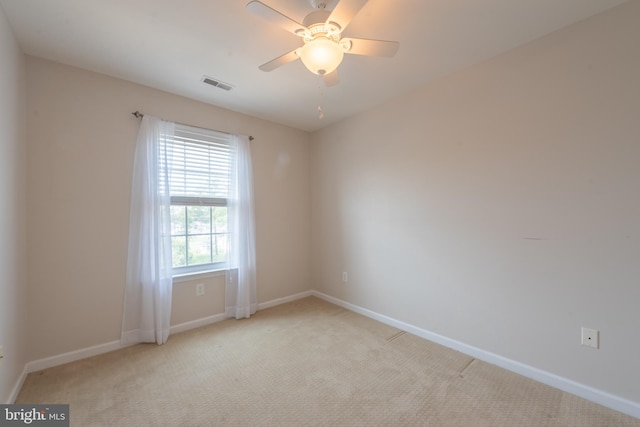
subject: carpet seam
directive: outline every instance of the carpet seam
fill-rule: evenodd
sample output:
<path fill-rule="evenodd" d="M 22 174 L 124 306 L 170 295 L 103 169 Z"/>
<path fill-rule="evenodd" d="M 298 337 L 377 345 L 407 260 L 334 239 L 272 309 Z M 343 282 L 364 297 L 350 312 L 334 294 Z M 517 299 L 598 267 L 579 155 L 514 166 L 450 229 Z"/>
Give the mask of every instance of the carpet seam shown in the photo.
<path fill-rule="evenodd" d="M 407 333 L 406 331 L 399 331 L 399 332 L 386 339 L 387 342 L 391 342 L 394 341 Z"/>

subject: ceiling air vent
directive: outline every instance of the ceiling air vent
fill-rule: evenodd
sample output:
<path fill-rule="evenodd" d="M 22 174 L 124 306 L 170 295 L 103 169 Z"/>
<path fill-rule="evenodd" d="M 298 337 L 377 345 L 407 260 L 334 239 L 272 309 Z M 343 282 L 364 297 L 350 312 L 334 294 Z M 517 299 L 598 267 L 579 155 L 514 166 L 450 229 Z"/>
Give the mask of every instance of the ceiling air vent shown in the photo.
<path fill-rule="evenodd" d="M 203 76 L 202 81 L 205 83 L 224 90 L 229 91 L 233 88 L 233 86 L 229 84 L 213 78 L 207 76 Z"/>

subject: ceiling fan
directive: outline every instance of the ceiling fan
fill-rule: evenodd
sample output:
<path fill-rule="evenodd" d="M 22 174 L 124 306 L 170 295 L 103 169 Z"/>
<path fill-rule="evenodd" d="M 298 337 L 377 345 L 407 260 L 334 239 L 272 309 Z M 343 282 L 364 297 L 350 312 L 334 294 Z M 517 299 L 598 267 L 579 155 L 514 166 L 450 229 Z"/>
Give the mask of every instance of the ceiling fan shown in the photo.
<path fill-rule="evenodd" d="M 287 63 L 300 59 L 307 68 L 313 73 L 321 76 L 328 87 L 338 83 L 337 67 L 341 62 L 345 53 L 361 55 L 391 57 L 398 51 L 399 42 L 354 38 L 342 38 L 342 32 L 361 9 L 366 4 L 368 0 L 339 0 L 332 11 L 325 10 L 331 1 L 311 0 L 311 4 L 315 10 L 306 15 L 302 23 L 296 21 L 285 14 L 271 7 L 260 1 L 255 0 L 250 2 L 245 6 L 250 12 L 265 19 L 302 38 L 304 45 L 259 66 L 261 71 L 271 71 Z"/>

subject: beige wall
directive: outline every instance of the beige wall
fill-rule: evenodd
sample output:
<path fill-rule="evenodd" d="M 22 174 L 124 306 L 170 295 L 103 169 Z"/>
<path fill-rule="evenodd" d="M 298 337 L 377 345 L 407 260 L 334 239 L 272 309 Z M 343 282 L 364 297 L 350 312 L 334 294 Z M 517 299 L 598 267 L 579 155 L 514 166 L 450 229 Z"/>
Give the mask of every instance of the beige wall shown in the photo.
<path fill-rule="evenodd" d="M 27 59 L 28 93 L 28 136 L 29 146 L 28 217 L 30 228 L 28 244 L 29 267 L 30 361 L 119 339 L 126 260 L 130 189 L 134 148 L 139 122 L 130 113 L 137 110 L 171 120 L 228 132 L 254 135 L 252 150 L 255 176 L 258 300 L 263 302 L 310 290 L 309 254 L 310 242 L 309 137 L 306 133 L 113 78 L 36 58 Z M 222 279 L 214 278 L 174 284 L 173 325 L 222 313 L 224 300 Z M 195 283 L 206 283 L 206 296 L 195 297 Z"/>
<path fill-rule="evenodd" d="M 264 302 L 314 289 L 467 344 L 640 403 L 637 339 L 640 256 L 640 124 L 640 58 L 635 42 L 640 39 L 640 2 L 632 2 L 430 85 L 376 109 L 312 135 L 113 78 L 35 58 L 22 58 L 0 9 L 0 236 L 0 341 L 6 356 L 0 367 L 0 399 L 7 400 L 26 362 L 119 339 L 125 271 L 132 158 L 139 122 L 129 114 L 135 110 L 194 125 L 252 135 L 256 196 L 259 302 Z M 172 325 L 223 313 L 223 278 L 219 276 L 175 284 Z M 595 350 L 578 345 L 580 326 L 601 329 L 601 349 Z M 195 297 L 195 283 L 206 284 L 206 296 Z M 341 283 L 341 271 L 349 271 L 349 283 Z"/>
<path fill-rule="evenodd" d="M 335 297 L 478 348 L 636 402 L 640 402 L 640 342 L 637 338 L 640 319 L 640 52 L 640 2 L 631 2 L 428 86 L 312 135 L 312 251 L 314 288 Z M 581 326 L 601 330 L 601 348 L 597 350 L 580 345 Z M 349 271 L 349 283 L 341 283 L 342 271 Z"/>
<path fill-rule="evenodd" d="M 26 97 L 25 60 L 17 45 L 4 15 L 4 11 L 0 7 L 0 256 L 0 345 L 4 350 L 4 358 L 0 360 L 0 403 L 8 403 L 15 386 L 18 382 L 26 361 L 27 336 L 26 319 L 26 196 Z"/>

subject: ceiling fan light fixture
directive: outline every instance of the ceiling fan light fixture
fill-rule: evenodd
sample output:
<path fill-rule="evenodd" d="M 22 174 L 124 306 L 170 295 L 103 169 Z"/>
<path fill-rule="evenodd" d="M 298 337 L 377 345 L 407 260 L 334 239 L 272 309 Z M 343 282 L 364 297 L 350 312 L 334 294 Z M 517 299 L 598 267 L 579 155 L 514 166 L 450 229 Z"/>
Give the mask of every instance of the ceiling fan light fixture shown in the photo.
<path fill-rule="evenodd" d="M 297 51 L 304 65 L 314 74 L 323 75 L 333 72 L 340 64 L 344 55 L 344 51 L 339 44 L 326 38 L 317 38 L 308 42 Z"/>

